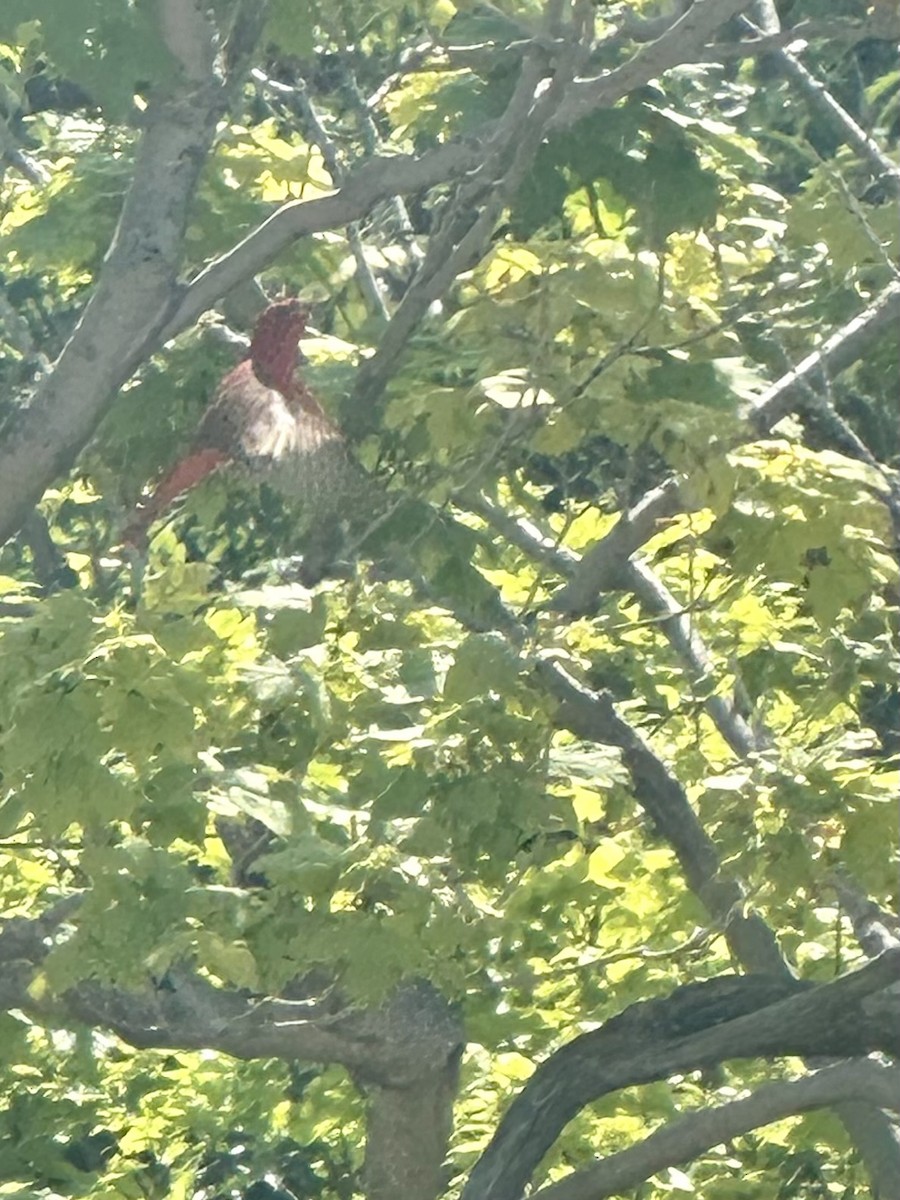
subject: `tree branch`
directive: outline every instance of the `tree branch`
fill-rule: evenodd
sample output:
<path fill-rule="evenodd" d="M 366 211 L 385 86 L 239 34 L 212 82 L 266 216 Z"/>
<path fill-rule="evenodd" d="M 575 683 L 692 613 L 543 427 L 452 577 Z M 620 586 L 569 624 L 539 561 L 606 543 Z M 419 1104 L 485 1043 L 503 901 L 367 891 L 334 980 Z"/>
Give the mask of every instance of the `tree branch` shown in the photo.
<path fill-rule="evenodd" d="M 653 1174 L 669 1166 L 688 1162 L 710 1149 L 757 1128 L 792 1115 L 849 1101 L 867 1102 L 881 1108 L 900 1110 L 900 1069 L 865 1060 L 841 1063 L 798 1079 L 764 1084 L 752 1096 L 683 1117 L 649 1136 L 639 1144 L 612 1155 L 597 1164 L 533 1193 L 533 1200 L 600 1200 L 635 1188 Z"/>
<path fill-rule="evenodd" d="M 145 129 L 139 145 L 133 178 L 124 202 L 117 229 L 94 292 L 69 342 L 30 405 L 8 424 L 0 454 L 0 544 L 16 530 L 52 479 L 72 463 L 115 394 L 156 342 L 171 312 L 184 234 L 197 181 L 226 102 L 227 87 L 214 71 L 215 44 L 205 17 L 192 5 L 178 5 L 170 0 L 164 12 L 178 11 L 179 40 L 169 46 L 183 67 L 183 76 L 167 89 L 155 92 L 147 109 Z M 200 77 L 202 59 L 206 72 Z"/>
<path fill-rule="evenodd" d="M 343 187 L 332 195 L 312 200 L 294 201 L 283 206 L 230 251 L 206 267 L 189 283 L 161 334 L 162 340 L 168 340 L 190 326 L 223 295 L 274 260 L 294 241 L 314 233 L 347 226 L 362 217 L 376 204 L 395 195 L 404 195 L 428 189 L 474 169 L 482 159 L 480 147 L 473 138 L 448 144 L 419 157 L 398 155 L 373 157 L 349 172 Z"/>
<path fill-rule="evenodd" d="M 552 610 L 572 617 L 591 613 L 598 594 L 621 586 L 623 563 L 658 530 L 659 522 L 681 510 L 678 480 L 673 478 L 649 492 L 621 517 L 612 531 L 586 551 L 572 580 L 555 594 L 548 607 Z M 850 367 L 863 355 L 868 345 L 900 315 L 900 282 L 892 282 L 871 305 L 831 336 L 796 367 L 787 372 L 756 401 L 748 417 L 750 429 L 755 436 L 769 431 L 803 395 L 806 387 L 823 372 L 832 376 Z"/>
<path fill-rule="evenodd" d="M 223 58 L 232 71 L 224 81 L 215 74 L 213 33 L 198 9 L 167 0 L 162 25 L 182 66 L 184 78 L 151 101 L 135 170 L 116 234 L 95 291 L 69 343 L 30 406 L 9 427 L 0 461 L 0 544 L 13 533 L 49 483 L 75 460 L 117 391 L 154 348 L 192 324 L 213 303 L 277 256 L 289 243 L 309 233 L 352 224 L 381 199 L 427 188 L 477 168 L 486 158 L 481 142 L 456 143 L 419 158 L 372 159 L 349 176 L 345 186 L 332 197 L 286 205 L 230 252 L 203 270 L 178 298 L 175 281 L 190 202 L 230 87 L 234 85 L 260 18 L 253 6 L 241 5 Z M 597 107 L 608 106 L 658 74 L 689 59 L 721 23 L 745 7 L 748 0 L 698 0 L 660 39 L 643 48 L 627 63 L 599 79 L 572 84 L 547 123 L 555 127 L 566 126 Z"/>
<path fill-rule="evenodd" d="M 597 1029 L 563 1046 L 540 1066 L 505 1113 L 492 1141 L 472 1172 L 461 1200 L 520 1200 L 531 1174 L 564 1127 L 586 1104 L 621 1088 L 711 1066 L 733 1058 L 834 1054 L 845 1058 L 880 1048 L 894 1054 L 900 1047 L 897 1002 L 892 1017 L 870 1017 L 865 1006 L 866 998 L 887 988 L 900 977 L 900 951 L 890 951 L 853 974 L 808 990 L 794 981 L 763 976 L 725 977 L 679 988 L 668 997 L 635 1004 Z"/>
<path fill-rule="evenodd" d="M 723 24 L 750 6 L 750 0 L 697 0 L 655 40 L 644 46 L 629 60 L 620 66 L 598 77 L 579 81 L 551 124 L 560 127 L 569 125 L 598 108 L 609 107 L 634 90 L 676 66 L 694 60 L 706 43 Z"/>
<path fill-rule="evenodd" d="M 877 179 L 885 183 L 896 196 L 900 196 L 900 169 L 814 75 L 788 46 L 783 45 L 772 49 L 771 58 L 780 65 L 785 76 L 794 82 L 814 107 L 824 114 L 846 143 L 852 147 L 869 165 Z M 741 23 L 754 35 L 771 38 L 784 37 L 782 31 L 776 29 L 764 31 L 746 17 L 741 17 Z M 772 4 L 774 15 L 773 25 L 777 23 L 777 12 Z M 794 43 L 803 35 L 793 32 Z"/>
<path fill-rule="evenodd" d="M 439 1177 L 452 1124 L 452 1108 L 464 1035 L 459 1012 L 428 982 L 403 983 L 380 1008 L 357 1006 L 338 999 L 333 989 L 317 999 L 263 998 L 233 989 L 219 988 L 186 967 L 173 968 L 159 985 L 138 991 L 84 980 L 61 996 L 32 995 L 34 979 L 61 928 L 75 917 L 84 897 L 67 897 L 37 919 L 17 918 L 6 922 L 0 934 L 0 1009 L 20 1009 L 47 1025 L 81 1024 L 110 1031 L 135 1048 L 214 1049 L 240 1059 L 271 1058 L 343 1065 L 369 1100 L 366 1170 L 369 1200 L 393 1200 L 399 1194 L 412 1200 L 432 1200 L 439 1190 Z"/>
<path fill-rule="evenodd" d="M 670 591 L 645 563 L 625 561 L 619 580 L 621 589 L 633 591 L 645 609 L 659 618 L 660 627 L 681 659 L 693 681 L 699 684 L 712 678 L 716 667 L 713 658 L 694 626 L 689 613 L 685 613 Z M 511 516 L 498 506 L 477 495 L 454 497 L 458 506 L 479 516 L 530 558 L 565 578 L 571 578 L 577 569 L 578 560 L 575 555 L 558 546 L 531 523 Z M 735 753 L 744 758 L 771 742 L 765 733 L 755 733 L 728 697 L 714 693 L 705 697 L 704 705 L 717 729 Z"/>

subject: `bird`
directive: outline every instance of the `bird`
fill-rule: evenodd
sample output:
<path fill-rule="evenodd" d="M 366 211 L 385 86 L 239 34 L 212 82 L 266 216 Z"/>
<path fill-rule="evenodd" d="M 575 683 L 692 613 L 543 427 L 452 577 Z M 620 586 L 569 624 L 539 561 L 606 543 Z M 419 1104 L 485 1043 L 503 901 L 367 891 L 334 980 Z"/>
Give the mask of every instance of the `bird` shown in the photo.
<path fill-rule="evenodd" d="M 298 342 L 306 330 L 310 309 L 294 296 L 270 303 L 256 321 L 247 356 L 222 378 L 194 433 L 190 448 L 161 479 L 149 496 L 137 505 L 121 536 L 125 546 L 139 551 L 145 548 L 151 526 L 167 512 L 175 500 L 215 471 L 227 467 L 243 467 L 251 477 L 270 484 L 287 495 L 307 500 L 312 509 L 335 509 L 351 465 L 341 430 L 328 416 L 297 372 L 300 358 Z"/>

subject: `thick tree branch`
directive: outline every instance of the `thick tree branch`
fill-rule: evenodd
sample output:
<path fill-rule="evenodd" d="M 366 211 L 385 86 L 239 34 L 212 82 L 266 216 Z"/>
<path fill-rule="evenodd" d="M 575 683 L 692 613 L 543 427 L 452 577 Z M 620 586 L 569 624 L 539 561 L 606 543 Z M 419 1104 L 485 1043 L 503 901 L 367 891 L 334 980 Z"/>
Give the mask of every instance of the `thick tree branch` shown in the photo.
<path fill-rule="evenodd" d="M 831 881 L 842 907 L 849 917 L 858 941 L 868 955 L 873 957 L 891 948 L 900 947 L 900 917 L 881 908 L 870 899 L 845 868 L 834 872 Z"/>
<path fill-rule="evenodd" d="M 413 1200 L 432 1200 L 439 1191 L 439 1175 L 449 1136 L 463 1034 L 459 1013 L 428 983 L 414 982 L 400 986 L 380 1009 L 340 1003 L 331 991 L 319 999 L 297 1000 L 258 997 L 232 989 L 219 988 L 186 968 L 173 969 L 160 984 L 139 991 L 84 981 L 60 996 L 31 995 L 35 976 L 64 925 L 75 919 L 83 898 L 79 895 L 64 899 L 39 918 L 7 921 L 0 933 L 0 1009 L 20 1009 L 47 1025 L 81 1024 L 113 1032 L 135 1048 L 215 1049 L 239 1059 L 267 1058 L 344 1065 L 369 1101 L 366 1170 L 368 1200 L 393 1200 L 398 1194 Z"/>
<path fill-rule="evenodd" d="M 896 1010 L 891 1018 L 869 1016 L 865 1000 L 900 979 L 900 951 L 890 951 L 859 971 L 828 984 L 792 995 L 801 984 L 759 975 L 688 985 L 665 998 L 640 1003 L 562 1047 L 540 1066 L 511 1105 L 463 1191 L 463 1200 L 520 1200 L 532 1172 L 564 1127 L 585 1105 L 620 1088 L 710 1066 L 734 1058 L 832 1054 L 843 1057 L 867 1054 L 877 1048 L 894 1054 L 900 1047 L 900 1024 Z"/>
<path fill-rule="evenodd" d="M 533 1193 L 534 1200 L 599 1200 L 631 1190 L 665 1167 L 691 1161 L 703 1153 L 759 1127 L 798 1113 L 851 1101 L 863 1102 L 900 1112 L 900 1069 L 857 1060 L 829 1067 L 802 1078 L 765 1084 L 749 1097 L 683 1117 L 649 1136 L 642 1143 L 610 1156 L 598 1164 Z"/>
<path fill-rule="evenodd" d="M 0 934 L 0 963 L 4 963 L 4 1008 L 20 1008 L 62 1025 L 74 1022 L 111 1031 L 136 1048 L 217 1049 L 241 1060 L 266 1057 L 341 1064 L 366 1081 L 399 1088 L 442 1066 L 457 1052 L 461 1039 L 458 1019 L 428 984 L 401 987 L 382 1010 L 337 1005 L 331 1001 L 270 998 L 218 987 L 188 969 L 172 969 L 162 983 L 139 991 L 85 981 L 59 997 L 33 999 L 28 990 L 38 968 L 50 949 L 49 935 L 75 914 L 82 897 L 71 897 L 38 919 L 9 921 Z M 425 1007 L 429 1013 L 425 1034 L 415 1031 L 415 1014 Z M 20 968 L 16 986 L 10 986 L 9 966 Z"/>
<path fill-rule="evenodd" d="M 170 314 L 189 210 L 199 176 L 226 101 L 227 86 L 214 72 L 215 42 L 205 17 L 192 5 L 168 5 L 166 12 L 177 9 L 181 39 L 169 46 L 184 68 L 181 78 L 169 88 L 155 93 L 148 107 L 133 177 L 96 289 L 59 360 L 27 408 L 5 430 L 0 461 L 0 543 L 15 531 L 51 480 L 70 465 L 92 433 L 112 397 L 154 345 Z"/>
<path fill-rule="evenodd" d="M 634 90 L 676 66 L 694 60 L 709 40 L 723 24 L 749 7 L 751 0 L 697 0 L 655 40 L 644 46 L 626 63 L 596 78 L 579 81 L 552 122 L 557 127 L 568 126 L 598 108 L 609 107 Z"/>

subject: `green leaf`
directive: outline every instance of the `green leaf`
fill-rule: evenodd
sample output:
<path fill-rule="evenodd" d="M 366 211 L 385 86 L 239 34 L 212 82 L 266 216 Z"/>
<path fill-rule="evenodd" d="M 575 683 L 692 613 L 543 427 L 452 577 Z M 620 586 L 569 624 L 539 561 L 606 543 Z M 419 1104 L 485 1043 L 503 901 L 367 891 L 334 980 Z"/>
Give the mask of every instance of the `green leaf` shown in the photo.
<path fill-rule="evenodd" d="M 244 944 L 226 941 L 215 934 L 204 932 L 197 939 L 197 952 L 201 962 L 210 972 L 224 983 L 240 988 L 257 989 L 259 985 L 259 976 L 254 956 Z"/>
<path fill-rule="evenodd" d="M 487 634 L 467 639 L 457 651 L 454 662 L 447 674 L 444 687 L 445 698 L 452 703 L 461 703 L 485 693 L 506 693 L 515 686 L 519 671 L 517 658 L 505 640 L 495 635 Z"/>
<path fill-rule="evenodd" d="M 430 790 L 430 782 L 427 773 L 418 768 L 406 768 L 389 772 L 387 786 L 376 796 L 371 809 L 372 819 L 388 821 L 399 818 L 419 816 L 428 798 Z"/>

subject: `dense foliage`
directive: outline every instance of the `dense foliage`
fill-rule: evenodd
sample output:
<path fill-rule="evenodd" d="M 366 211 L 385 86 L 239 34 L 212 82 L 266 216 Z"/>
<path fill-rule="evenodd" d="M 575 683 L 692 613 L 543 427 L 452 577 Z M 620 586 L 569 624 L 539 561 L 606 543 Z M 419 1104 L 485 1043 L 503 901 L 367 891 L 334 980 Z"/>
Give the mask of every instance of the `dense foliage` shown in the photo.
<path fill-rule="evenodd" d="M 547 2 L 216 0 L 206 15 L 173 0 L 6 0 L 0 11 L 0 526 L 13 535 L 0 554 L 0 890 L 2 905 L 0 1191 L 9 1196 L 339 1198 L 458 1195 L 513 1097 L 551 1053 L 638 1002 L 744 970 L 826 983 L 890 945 L 888 910 L 897 908 L 898 603 L 897 344 L 884 331 L 898 305 L 897 6 L 860 0 L 675 5 Z M 155 529 L 145 562 L 123 551 L 118 535 L 141 492 L 179 453 L 236 349 L 224 326 L 246 333 L 267 295 L 300 294 L 314 306 L 303 371 L 368 476 L 366 488 L 327 496 L 345 519 L 329 572 L 314 588 L 298 583 L 297 566 L 322 514 L 236 472 L 219 472 Z M 900 1169 L 886 1116 L 793 1110 L 636 1173 L 623 1195 L 861 1197 Z M 658 1127 L 806 1070 L 779 1050 L 717 1061 L 581 1103 L 530 1178 L 535 1191 L 630 1146 Z M 475 1175 L 469 1195 L 503 1196 Z"/>

